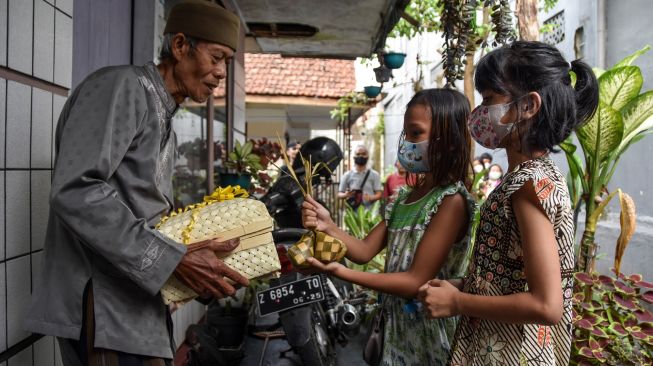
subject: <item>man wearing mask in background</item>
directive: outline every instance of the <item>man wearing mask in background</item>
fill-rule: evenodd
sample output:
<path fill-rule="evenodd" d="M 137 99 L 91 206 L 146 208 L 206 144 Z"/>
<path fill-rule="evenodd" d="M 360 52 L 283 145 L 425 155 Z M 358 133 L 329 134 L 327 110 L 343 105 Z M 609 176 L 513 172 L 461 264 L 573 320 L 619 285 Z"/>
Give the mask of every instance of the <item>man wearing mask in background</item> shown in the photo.
<path fill-rule="evenodd" d="M 355 209 L 362 203 L 366 208 L 370 208 L 374 202 L 379 200 L 382 196 L 383 187 L 381 183 L 379 173 L 372 169 L 367 169 L 367 164 L 369 157 L 368 149 L 362 145 L 358 145 L 354 151 L 354 167 L 343 176 L 340 183 L 338 197 L 342 199 L 346 199 L 349 205 Z"/>
<path fill-rule="evenodd" d="M 171 10 L 165 30 L 159 66 L 151 62 L 143 66 L 117 66 L 104 68 L 87 77 L 71 94 L 59 117 L 56 135 L 56 160 L 52 179 L 49 219 L 39 284 L 35 289 L 26 323 L 29 332 L 57 336 L 64 366 L 96 365 L 142 365 L 157 366 L 170 365 L 175 350 L 169 308 L 164 304 L 159 291 L 170 276 L 174 276 L 203 297 L 231 295 L 236 291 L 227 279 L 244 286 L 249 282 L 236 271 L 226 266 L 215 253 L 233 251 L 238 241 L 222 242 L 211 240 L 186 246 L 171 240 L 153 228 L 173 207 L 172 181 L 175 139 L 170 120 L 186 97 L 203 104 L 226 75 L 226 64 L 235 52 L 240 26 L 236 15 L 209 1 L 189 0 L 179 3 Z"/>

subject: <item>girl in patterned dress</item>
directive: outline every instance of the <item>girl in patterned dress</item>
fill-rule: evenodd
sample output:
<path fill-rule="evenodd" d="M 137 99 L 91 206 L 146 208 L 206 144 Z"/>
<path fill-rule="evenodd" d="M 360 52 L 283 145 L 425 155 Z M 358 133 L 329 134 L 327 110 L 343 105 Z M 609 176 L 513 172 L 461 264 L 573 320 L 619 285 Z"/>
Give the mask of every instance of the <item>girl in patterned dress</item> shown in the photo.
<path fill-rule="evenodd" d="M 556 48 L 539 42 L 518 41 L 490 52 L 478 62 L 475 78 L 476 87 L 483 97 L 483 102 L 471 114 L 469 120 L 470 133 L 479 144 L 492 149 L 499 147 L 506 149 L 509 165 L 508 173 L 482 206 L 470 270 L 462 285 L 462 291 L 449 281 L 432 280 L 420 288 L 420 298 L 431 317 L 438 318 L 460 315 L 460 321 L 454 341 L 451 365 L 568 365 L 572 331 L 571 317 L 572 277 L 574 266 L 574 226 L 569 194 L 564 177 L 549 155 L 572 131 L 594 114 L 598 104 L 598 82 L 589 66 L 578 60 L 568 64 Z"/>
<path fill-rule="evenodd" d="M 338 263 L 323 264 L 316 260 L 310 261 L 313 267 L 348 281 L 382 292 L 382 304 L 385 314 L 384 343 L 381 365 L 402 366 L 445 365 L 449 359 L 456 318 L 429 320 L 424 313 L 410 310 L 416 306 L 415 298 L 421 285 L 430 279 L 437 278 L 448 279 L 462 276 L 466 269 L 472 216 L 475 210 L 474 203 L 465 186 L 468 171 L 471 167 L 469 146 L 471 141 L 466 123 L 469 112 L 469 104 L 465 96 L 454 90 L 430 89 L 418 92 L 408 104 L 404 119 L 404 127 L 398 150 L 398 159 L 412 176 L 408 180 L 410 188 L 402 190 L 395 201 L 386 210 L 385 219 L 376 226 L 365 239 L 359 240 L 349 235 L 334 224 L 326 210 L 309 196 L 303 204 L 303 222 L 305 227 L 320 230 L 343 241 L 347 247 L 347 258 L 356 263 L 366 263 L 382 250 L 387 247 L 385 273 L 371 273 L 352 270 Z"/>

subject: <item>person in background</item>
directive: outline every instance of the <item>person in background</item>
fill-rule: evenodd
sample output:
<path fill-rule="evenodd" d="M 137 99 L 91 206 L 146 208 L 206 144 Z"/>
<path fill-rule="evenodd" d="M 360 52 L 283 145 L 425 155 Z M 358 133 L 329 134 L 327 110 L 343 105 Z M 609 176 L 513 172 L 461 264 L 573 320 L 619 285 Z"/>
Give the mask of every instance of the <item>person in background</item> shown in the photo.
<path fill-rule="evenodd" d="M 384 186 L 383 197 L 386 204 L 392 202 L 400 188 L 406 186 L 406 179 L 407 173 L 405 168 L 401 164 L 398 160 L 394 163 L 396 171 L 387 177 Z"/>
<path fill-rule="evenodd" d="M 482 190 L 484 199 L 486 199 L 489 195 L 501 182 L 503 175 L 503 171 L 502 167 L 498 164 L 492 164 L 489 169 L 486 180 L 483 182 L 481 190 Z"/>
<path fill-rule="evenodd" d="M 485 168 L 479 157 L 475 157 L 472 163 L 473 169 L 473 171 L 475 175 L 480 173 L 484 171 L 485 169 Z"/>
<path fill-rule="evenodd" d="M 344 174 L 339 185 L 339 190 L 338 197 L 342 199 L 348 199 L 354 197 L 354 195 L 359 195 L 363 205 L 367 208 L 370 208 L 374 202 L 379 200 L 382 196 L 383 187 L 381 183 L 379 173 L 372 169 L 367 168 L 369 157 L 368 149 L 362 145 L 358 145 L 354 151 L 354 166 L 351 170 Z"/>
<path fill-rule="evenodd" d="M 420 288 L 420 298 L 427 313 L 436 318 L 460 317 L 453 348 L 451 365 L 478 366 L 489 364 L 542 366 L 568 365 L 570 360 L 573 325 L 572 301 L 574 282 L 574 212 L 564 175 L 550 157 L 550 153 L 576 129 L 581 126 L 593 116 L 599 104 L 599 84 L 591 68 L 581 60 L 567 62 L 557 48 L 541 42 L 516 41 L 491 51 L 478 61 L 474 82 L 484 101 L 470 115 L 468 123 L 472 137 L 487 149 L 506 149 L 509 173 L 481 207 L 469 272 L 462 281 L 431 280 Z"/>
<path fill-rule="evenodd" d="M 172 126 L 172 118 L 186 97 L 203 104 L 227 75 L 227 65 L 238 45 L 240 24 L 239 17 L 211 1 L 181 1 L 171 9 L 165 29 L 159 64 L 111 66 L 96 71 L 82 81 L 69 97 L 59 116 L 56 132 L 56 156 L 49 201 L 50 212 L 41 266 L 25 324 L 27 331 L 57 337 L 64 366 L 111 365 L 156 366 L 171 365 L 175 348 L 170 310 L 161 297 L 160 290 L 173 275 L 203 298 L 234 295 L 236 285 L 248 286 L 248 280 L 223 262 L 218 255 L 235 249 L 239 241 L 209 240 L 189 245 L 175 242 L 154 228 L 161 218 L 173 209 L 172 177 L 175 157 L 175 135 Z"/>
<path fill-rule="evenodd" d="M 493 161 L 493 157 L 490 153 L 486 152 L 482 154 L 481 153 L 480 159 L 481 163 L 482 163 L 485 170 L 489 169 Z"/>
<path fill-rule="evenodd" d="M 299 142 L 295 141 L 291 141 L 287 144 L 286 151 L 286 155 L 288 156 L 291 166 L 296 158 L 301 148 L 301 144 Z"/>

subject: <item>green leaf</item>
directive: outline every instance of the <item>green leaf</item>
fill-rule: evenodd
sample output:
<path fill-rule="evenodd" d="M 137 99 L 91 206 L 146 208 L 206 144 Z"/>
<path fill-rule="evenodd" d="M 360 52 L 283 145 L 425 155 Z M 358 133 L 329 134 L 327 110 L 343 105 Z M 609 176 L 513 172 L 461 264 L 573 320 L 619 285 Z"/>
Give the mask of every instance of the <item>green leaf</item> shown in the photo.
<path fill-rule="evenodd" d="M 596 68 L 592 68 L 592 70 L 597 78 L 599 78 L 606 70 L 600 68 L 594 67 Z"/>
<path fill-rule="evenodd" d="M 629 102 L 633 98 L 639 94 L 643 82 L 643 78 L 639 67 L 633 66 L 625 66 L 614 69 L 610 69 L 599 77 L 600 100 L 617 110 L 619 110 Z"/>
<path fill-rule="evenodd" d="M 624 66 L 630 66 L 635 59 L 647 52 L 651 49 L 651 45 L 646 45 L 646 46 L 630 55 L 626 57 L 612 67 L 614 68 L 612 69 Z"/>
<path fill-rule="evenodd" d="M 602 101 L 599 101 L 599 106 L 594 116 L 576 132 L 586 157 L 589 157 L 588 161 L 596 161 L 601 162 L 607 158 L 611 152 L 618 148 L 621 142 L 623 134 L 623 121 L 620 113 Z"/>
<path fill-rule="evenodd" d="M 253 147 L 253 143 L 250 141 L 249 141 L 242 145 L 241 156 L 243 157 L 247 157 L 252 151 Z"/>
<path fill-rule="evenodd" d="M 621 110 L 624 126 L 624 137 L 619 148 L 621 152 L 625 151 L 625 148 L 630 145 L 631 141 L 632 140 L 641 133 L 645 134 L 653 129 L 653 91 L 647 91 L 628 102 Z"/>

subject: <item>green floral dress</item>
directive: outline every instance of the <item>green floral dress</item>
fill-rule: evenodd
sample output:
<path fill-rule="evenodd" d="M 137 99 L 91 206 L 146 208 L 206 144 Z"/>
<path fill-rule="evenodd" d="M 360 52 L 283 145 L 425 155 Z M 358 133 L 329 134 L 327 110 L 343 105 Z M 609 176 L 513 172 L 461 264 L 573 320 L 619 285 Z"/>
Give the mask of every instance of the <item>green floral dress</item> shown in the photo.
<path fill-rule="evenodd" d="M 474 201 L 462 183 L 459 182 L 445 187 L 436 187 L 420 199 L 409 204 L 405 203 L 410 191 L 406 189 L 401 190 L 394 204 L 388 206 L 385 217 L 388 233 L 386 267 L 386 272 L 405 272 L 410 268 L 415 252 L 428 225 L 445 197 L 459 193 L 465 197 L 468 205 L 468 215 L 467 219 L 470 224 L 467 235 L 453 246 L 437 277 L 443 279 L 462 277 L 466 271 L 468 250 L 470 243 L 471 223 L 475 207 Z M 382 364 L 387 366 L 446 365 L 450 356 L 451 342 L 454 335 L 457 319 L 451 318 L 430 320 L 421 311 L 409 312 L 404 310 L 405 306 L 413 301 L 396 296 L 384 294 L 382 303 L 386 312 L 386 318 Z"/>

